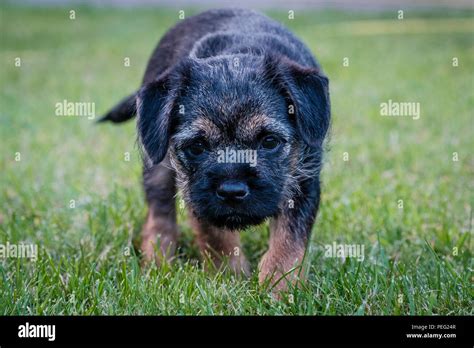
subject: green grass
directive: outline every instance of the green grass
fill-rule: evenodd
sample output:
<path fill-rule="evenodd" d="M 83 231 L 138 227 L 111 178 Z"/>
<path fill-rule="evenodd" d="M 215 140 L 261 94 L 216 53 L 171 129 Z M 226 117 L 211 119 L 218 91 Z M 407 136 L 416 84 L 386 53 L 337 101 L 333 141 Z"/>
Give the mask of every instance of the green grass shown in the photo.
<path fill-rule="evenodd" d="M 394 20 L 396 13 L 354 14 L 333 11 L 296 13 L 296 20 L 289 20 L 282 11 L 269 14 L 289 26 L 317 55 L 331 80 L 333 122 L 330 143 L 322 175 L 323 183 L 322 205 L 313 233 L 309 255 L 312 264 L 306 287 L 292 290 L 293 299 L 273 300 L 267 289 L 258 285 L 256 271 L 249 280 L 236 279 L 226 273 L 204 273 L 184 212 L 180 212 L 181 243 L 179 260 L 170 267 L 141 270 L 135 248 L 146 210 L 140 184 L 141 169 L 133 122 L 124 126 L 96 125 L 86 118 L 55 116 L 55 104 L 63 100 L 95 102 L 98 115 L 139 86 L 148 58 L 161 35 L 178 20 L 175 10 L 145 9 L 133 10 L 77 8 L 75 21 L 68 20 L 68 9 L 2 7 L 1 19 L 0 170 L 0 243 L 37 243 L 41 254 L 36 262 L 19 258 L 0 258 L 0 314 L 256 314 L 261 315 L 284 314 L 384 314 L 473 314 L 472 257 L 472 220 L 474 72 L 474 21 L 472 12 L 405 13 L 405 21 Z M 261 226 L 242 232 L 244 247 L 254 269 L 267 246 L 268 226 Z M 388 100 L 421 102 L 421 119 L 380 117 L 379 105 Z M 334 242 L 365 245 L 365 260 L 324 258 L 323 246 Z M 124 68 L 123 57 L 130 57 L 132 67 Z M 14 66 L 15 57 L 23 59 L 21 69 Z M 350 67 L 342 67 L 343 56 L 350 59 Z M 459 67 L 452 67 L 452 57 L 459 58 Z M 124 152 L 131 152 L 131 161 L 124 161 Z M 342 160 L 344 152 L 349 153 L 349 161 Z M 70 200 L 76 200 L 76 208 L 70 208 Z M 16 152 L 21 153 L 21 161 L 15 161 Z M 455 151 L 460 160 L 452 160 Z M 397 206 L 401 198 L 403 210 Z"/>

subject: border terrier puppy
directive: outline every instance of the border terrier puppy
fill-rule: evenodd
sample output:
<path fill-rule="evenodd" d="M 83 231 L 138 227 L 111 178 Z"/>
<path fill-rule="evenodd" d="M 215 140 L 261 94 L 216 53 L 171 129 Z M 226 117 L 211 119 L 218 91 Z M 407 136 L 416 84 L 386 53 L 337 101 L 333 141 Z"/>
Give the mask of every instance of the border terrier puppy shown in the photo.
<path fill-rule="evenodd" d="M 100 120 L 122 122 L 137 115 L 137 129 L 144 162 L 143 183 L 149 212 L 143 227 L 141 249 L 146 260 L 171 260 L 178 241 L 175 200 L 178 189 L 189 209 L 189 217 L 201 251 L 220 267 L 224 257 L 228 257 L 230 267 L 237 273 L 249 274 L 249 266 L 241 250 L 238 230 L 270 220 L 271 235 L 268 249 L 259 264 L 259 280 L 277 282 L 276 289 L 286 289 L 287 283 L 278 279 L 296 282 L 318 209 L 320 198 L 319 174 L 323 150 L 322 145 L 330 123 L 330 104 L 327 80 L 309 49 L 282 25 L 259 13 L 240 9 L 222 9 L 207 11 L 182 21 L 171 29 L 161 40 L 150 58 L 141 89 L 123 100 Z"/>

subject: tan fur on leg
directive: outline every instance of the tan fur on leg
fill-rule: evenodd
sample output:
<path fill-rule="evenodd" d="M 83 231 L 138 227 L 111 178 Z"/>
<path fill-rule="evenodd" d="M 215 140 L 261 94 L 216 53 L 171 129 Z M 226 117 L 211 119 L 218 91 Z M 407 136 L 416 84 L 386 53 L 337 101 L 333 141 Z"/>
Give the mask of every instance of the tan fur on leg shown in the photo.
<path fill-rule="evenodd" d="M 169 261 L 173 258 L 176 248 L 178 235 L 178 231 L 176 223 L 168 217 L 162 216 L 155 216 L 150 208 L 148 212 L 147 218 L 142 231 L 142 238 L 141 249 L 143 253 L 145 263 L 148 263 L 154 259 L 159 264 L 164 261 Z M 160 244 L 158 249 L 156 246 L 158 239 Z"/>
<path fill-rule="evenodd" d="M 302 262 L 304 257 L 306 246 L 306 240 L 297 240 L 292 233 L 285 217 L 280 217 L 271 223 L 270 227 L 271 233 L 269 245 L 269 249 L 265 254 L 259 264 L 259 281 L 262 283 L 268 280 L 274 286 L 274 292 L 286 291 L 289 282 L 297 285 L 299 281 L 304 275 L 302 268 Z M 292 271 L 286 275 L 291 269 Z"/>
<path fill-rule="evenodd" d="M 250 268 L 240 245 L 240 236 L 238 232 L 216 228 L 205 223 L 199 221 L 190 213 L 190 220 L 197 238 L 197 241 L 202 255 L 206 258 L 211 259 L 217 270 L 222 268 L 224 258 L 228 256 L 229 266 L 234 273 L 239 274 L 250 275 Z"/>

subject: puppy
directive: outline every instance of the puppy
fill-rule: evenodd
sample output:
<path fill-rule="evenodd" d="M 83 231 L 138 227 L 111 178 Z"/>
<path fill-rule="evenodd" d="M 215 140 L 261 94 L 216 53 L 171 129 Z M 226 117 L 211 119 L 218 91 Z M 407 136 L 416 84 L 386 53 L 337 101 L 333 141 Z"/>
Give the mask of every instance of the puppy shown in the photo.
<path fill-rule="evenodd" d="M 241 9 L 222 9 L 208 11 L 182 21 L 165 34 L 151 56 L 140 90 L 126 98 L 103 117 L 101 121 L 123 122 L 137 114 L 137 130 L 144 164 L 143 179 L 148 212 L 143 228 L 141 249 L 146 260 L 170 260 L 174 255 L 178 241 L 175 200 L 179 190 L 189 211 L 189 218 L 202 253 L 212 259 L 217 267 L 221 267 L 224 258 L 228 257 L 230 267 L 237 273 L 249 274 L 249 266 L 240 248 L 239 230 L 271 219 L 269 248 L 259 263 L 259 280 L 263 282 L 268 279 L 276 285 L 276 289 L 285 289 L 287 281 L 296 282 L 320 202 L 320 185 L 319 176 L 323 150 L 322 146 L 330 123 L 330 104 L 327 79 L 309 49 L 282 25 L 259 13 Z"/>

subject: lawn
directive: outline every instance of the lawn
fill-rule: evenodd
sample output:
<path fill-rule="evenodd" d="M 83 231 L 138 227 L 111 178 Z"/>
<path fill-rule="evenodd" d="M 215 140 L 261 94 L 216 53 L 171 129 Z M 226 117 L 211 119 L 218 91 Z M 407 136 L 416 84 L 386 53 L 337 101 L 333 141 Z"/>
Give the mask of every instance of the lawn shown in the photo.
<path fill-rule="evenodd" d="M 322 176 L 323 183 L 322 204 L 314 229 L 308 256 L 312 264 L 307 285 L 279 301 L 272 298 L 267 288 L 258 285 L 256 271 L 249 280 L 237 279 L 226 273 L 205 273 L 184 212 L 180 210 L 179 222 L 182 233 L 178 260 L 172 266 L 141 268 L 136 248 L 146 211 L 141 185 L 141 168 L 133 121 L 120 127 L 109 124 L 97 125 L 88 117 L 61 117 L 55 115 L 55 105 L 64 101 L 94 102 L 97 117 L 121 98 L 139 86 L 149 55 L 160 37 L 178 20 L 178 10 L 142 9 L 76 8 L 76 19 L 70 20 L 68 8 L 13 7 L 1 4 L 0 126 L 0 244 L 37 244 L 38 260 L 10 257 L 0 258 L 0 315 L 52 314 L 255 315 L 370 315 L 473 314 L 472 207 L 473 202 L 474 12 L 404 12 L 404 20 L 397 20 L 397 13 L 296 12 L 294 21 L 285 12 L 269 11 L 269 15 L 287 25 L 309 46 L 321 62 L 331 82 L 333 124 Z M 268 225 L 242 231 L 244 249 L 254 269 L 267 246 Z M 380 104 L 389 101 L 420 103 L 420 118 L 381 116 Z M 365 259 L 325 257 L 325 246 L 334 243 L 364 245 Z M 131 66 L 123 66 L 127 57 Z"/>

